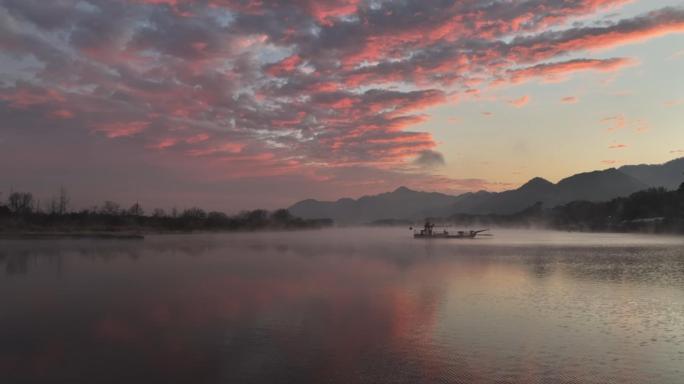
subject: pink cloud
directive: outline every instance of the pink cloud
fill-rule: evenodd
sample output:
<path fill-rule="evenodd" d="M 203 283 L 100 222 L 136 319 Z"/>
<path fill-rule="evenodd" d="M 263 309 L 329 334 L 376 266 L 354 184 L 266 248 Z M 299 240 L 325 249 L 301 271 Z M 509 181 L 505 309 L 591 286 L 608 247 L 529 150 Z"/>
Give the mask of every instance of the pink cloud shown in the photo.
<path fill-rule="evenodd" d="M 117 138 L 133 136 L 138 134 L 145 130 L 150 124 L 149 122 L 139 121 L 135 121 L 131 122 L 126 122 L 106 123 L 97 125 L 94 130 L 96 132 L 101 132 L 105 134 L 108 138 Z"/>
<path fill-rule="evenodd" d="M 330 25 L 334 23 L 334 21 L 329 19 L 350 15 L 356 12 L 359 4 L 361 0 L 339 0 L 335 1 L 325 0 L 314 0 L 309 2 L 309 10 L 312 16 L 321 23 L 326 25 Z"/>
<path fill-rule="evenodd" d="M 608 147 L 610 149 L 624 149 L 628 147 L 628 145 L 624 144 L 613 144 Z"/>
<path fill-rule="evenodd" d="M 22 109 L 26 109 L 35 106 L 49 104 L 56 104 L 63 103 L 66 99 L 62 93 L 53 89 L 42 89 L 31 86 L 18 86 L 13 89 L 5 93 L 0 93 L 0 100 L 8 102 L 11 108 Z"/>
<path fill-rule="evenodd" d="M 684 11 L 676 6 L 612 22 L 613 17 L 594 23 L 606 11 L 618 9 L 626 0 L 589 0 L 501 2 L 453 1 L 436 8 L 430 1 L 381 1 L 371 4 L 357 0 L 244 0 L 130 0 L 124 8 L 117 2 L 98 1 L 99 12 L 74 12 L 61 2 L 41 2 L 41 18 L 20 2 L 7 3 L 7 15 L 22 21 L 2 30 L 0 48 L 9 56 L 41 62 L 41 67 L 12 69 L 11 78 L 30 78 L 32 84 L 0 85 L 0 107 L 17 117 L 26 116 L 24 130 L 59 124 L 73 126 L 73 132 L 97 132 L 110 138 L 131 138 L 121 145 L 150 159 L 147 149 L 165 150 L 157 157 L 192 162 L 197 170 L 206 165 L 214 171 L 233 175 L 283 175 L 338 166 L 371 167 L 400 175 L 420 151 L 435 150 L 438 144 L 432 135 L 412 128 L 427 121 L 430 108 L 455 101 L 459 95 L 465 99 L 489 100 L 487 89 L 496 82 L 510 84 L 532 80 L 559 81 L 581 71 L 613 73 L 637 62 L 628 58 L 594 59 L 595 50 L 683 31 Z M 627 129 L 642 133 L 651 128 L 646 122 L 623 117 L 601 122 L 611 131 Z M 520 108 L 531 101 L 530 95 L 509 102 Z M 284 53 L 288 56 L 274 63 L 263 65 Z M 577 102 L 576 96 L 567 96 L 563 103 Z"/>
<path fill-rule="evenodd" d="M 74 113 L 69 110 L 65 109 L 60 109 L 55 111 L 51 114 L 54 116 L 61 119 L 70 119 L 74 117 Z"/>
<path fill-rule="evenodd" d="M 602 160 L 601 163 L 605 165 L 614 165 L 618 163 L 618 161 L 616 160 Z"/>
<path fill-rule="evenodd" d="M 297 55 L 292 55 L 276 63 L 270 65 L 266 67 L 265 71 L 273 76 L 284 76 L 289 74 L 295 71 L 302 61 L 301 57 Z"/>
<path fill-rule="evenodd" d="M 161 150 L 175 146 L 178 142 L 178 139 L 172 138 L 164 138 L 149 146 L 148 147 L 148 148 Z"/>
<path fill-rule="evenodd" d="M 634 127 L 634 131 L 639 134 L 645 133 L 650 131 L 651 130 L 651 126 L 650 125 L 647 121 L 641 119 L 637 119 L 633 121 L 632 126 Z"/>
<path fill-rule="evenodd" d="M 148 148 L 153 149 L 161 150 L 171 148 L 183 143 L 190 145 L 198 144 L 206 141 L 211 137 L 205 133 L 201 133 L 199 134 L 187 137 L 166 137 L 156 140 L 154 143 L 147 146 Z M 208 151 L 206 154 L 221 152 L 222 151 L 213 151 L 215 152 Z M 196 149 L 197 153 L 202 153 L 203 149 Z"/>
<path fill-rule="evenodd" d="M 678 8 L 665 8 L 638 17 L 602 27 L 587 27 L 574 30 L 554 33 L 522 40 L 512 49 L 522 58 L 539 60 L 558 55 L 564 52 L 603 49 L 631 43 L 641 42 L 653 38 L 673 33 L 679 33 L 684 32 L 684 11 Z"/>
<path fill-rule="evenodd" d="M 194 144 L 203 142 L 209 139 L 211 137 L 207 134 L 205 133 L 202 133 L 186 138 L 185 141 L 190 144 Z"/>
<path fill-rule="evenodd" d="M 682 99 L 674 99 L 666 101 L 664 104 L 667 107 L 673 107 L 681 105 L 684 105 L 684 98 L 680 98 Z"/>
<path fill-rule="evenodd" d="M 635 64 L 634 59 L 624 58 L 613 58 L 611 59 L 579 59 L 561 62 L 540 64 L 530 67 L 508 71 L 509 78 L 514 83 L 520 83 L 537 77 L 541 77 L 548 82 L 555 82 L 565 80 L 566 76 L 574 72 L 587 71 L 613 72 Z"/>
<path fill-rule="evenodd" d="M 561 100 L 562 103 L 567 104 L 574 104 L 579 102 L 579 98 L 574 96 L 566 96 L 568 97 L 563 97 Z"/>
<path fill-rule="evenodd" d="M 228 142 L 217 144 L 212 144 L 204 148 L 199 148 L 190 150 L 186 153 L 191 156 L 197 157 L 213 155 L 223 155 L 240 154 L 245 147 L 245 144 L 240 143 Z"/>
<path fill-rule="evenodd" d="M 607 132 L 612 133 L 628 128 L 636 133 L 641 134 L 651 131 L 651 126 L 646 120 L 640 119 L 634 119 L 628 118 L 622 114 L 606 117 L 601 119 L 600 122 L 606 126 L 607 126 Z"/>
<path fill-rule="evenodd" d="M 530 101 L 530 96 L 526 95 L 522 96 L 522 97 L 508 101 L 509 104 L 517 108 L 521 108 L 527 105 Z"/>
<path fill-rule="evenodd" d="M 627 125 L 626 119 L 624 115 L 618 115 L 614 116 L 611 116 L 603 118 L 599 121 L 604 124 L 609 126 L 607 129 L 608 132 L 615 132 L 619 130 L 624 129 Z"/>

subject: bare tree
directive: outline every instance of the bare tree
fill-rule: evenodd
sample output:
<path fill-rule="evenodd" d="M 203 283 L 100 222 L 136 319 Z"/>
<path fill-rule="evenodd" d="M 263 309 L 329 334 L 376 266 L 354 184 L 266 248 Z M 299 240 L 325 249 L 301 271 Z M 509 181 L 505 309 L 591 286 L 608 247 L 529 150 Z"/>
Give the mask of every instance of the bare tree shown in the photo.
<path fill-rule="evenodd" d="M 60 193 L 58 203 L 58 214 L 63 215 L 67 213 L 69 202 L 70 204 L 70 199 L 66 190 L 63 186 L 60 189 Z"/>
<path fill-rule="evenodd" d="M 2 197 L 2 193 L 0 191 L 0 217 L 5 215 L 9 215 L 11 213 L 10 208 L 3 204 L 1 197 Z"/>
<path fill-rule="evenodd" d="M 118 215 L 121 213 L 121 209 L 118 203 L 111 201 L 105 201 L 100 209 L 100 213 L 106 215 Z"/>
<path fill-rule="evenodd" d="M 144 211 L 141 205 L 137 202 L 131 206 L 128 211 L 128 214 L 132 216 L 142 216 L 144 215 Z"/>
<path fill-rule="evenodd" d="M 181 217 L 188 219 L 204 220 L 207 216 L 207 213 L 203 210 L 199 208 L 195 207 L 193 207 L 183 211 L 181 215 Z"/>
<path fill-rule="evenodd" d="M 48 208 L 47 206 L 48 212 L 49 214 L 54 215 L 58 213 L 58 201 L 57 197 L 53 196 L 52 196 L 48 204 Z"/>
<path fill-rule="evenodd" d="M 8 199 L 8 206 L 11 211 L 16 214 L 22 214 L 31 213 L 33 208 L 33 195 L 30 193 L 16 192 L 12 192 Z"/>
<path fill-rule="evenodd" d="M 163 210 L 165 209 L 157 208 L 153 210 L 152 216 L 156 218 L 162 218 L 166 217 L 166 212 Z"/>

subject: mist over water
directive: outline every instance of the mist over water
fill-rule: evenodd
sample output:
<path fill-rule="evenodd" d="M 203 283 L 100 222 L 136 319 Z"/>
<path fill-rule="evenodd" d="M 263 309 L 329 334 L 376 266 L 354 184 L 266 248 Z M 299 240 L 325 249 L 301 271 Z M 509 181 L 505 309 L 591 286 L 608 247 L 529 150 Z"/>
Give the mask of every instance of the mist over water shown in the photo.
<path fill-rule="evenodd" d="M 315 231 L 204 235 L 150 236 L 143 241 L 69 240 L 32 241 L 0 240 L 0 383 L 458 383 L 485 382 L 680 383 L 684 373 L 684 237 L 496 230 L 494 237 L 471 240 L 414 240 L 405 228 L 346 228 Z"/>

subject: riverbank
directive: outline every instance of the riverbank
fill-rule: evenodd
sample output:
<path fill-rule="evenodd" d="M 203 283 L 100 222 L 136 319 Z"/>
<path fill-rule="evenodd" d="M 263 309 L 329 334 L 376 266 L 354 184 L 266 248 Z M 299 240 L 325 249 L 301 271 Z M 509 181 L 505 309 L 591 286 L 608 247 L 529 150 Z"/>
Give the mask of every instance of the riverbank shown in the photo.
<path fill-rule="evenodd" d="M 206 213 L 194 207 L 179 214 L 166 215 L 157 213 L 151 216 L 126 212 L 83 211 L 60 214 L 50 214 L 39 212 L 0 212 L 0 238 L 93 238 L 126 239 L 142 238 L 146 234 L 163 234 L 209 232 L 232 232 L 272 230 L 296 230 L 321 228 L 333 225 L 332 220 L 322 219 L 302 219 L 291 215 L 285 210 L 270 212 L 262 210 L 248 211 L 232 216 L 217 212 Z"/>
<path fill-rule="evenodd" d="M 98 239 L 121 240 L 143 240 L 145 236 L 139 233 L 109 232 L 0 232 L 0 240 L 43 240 L 66 239 Z"/>

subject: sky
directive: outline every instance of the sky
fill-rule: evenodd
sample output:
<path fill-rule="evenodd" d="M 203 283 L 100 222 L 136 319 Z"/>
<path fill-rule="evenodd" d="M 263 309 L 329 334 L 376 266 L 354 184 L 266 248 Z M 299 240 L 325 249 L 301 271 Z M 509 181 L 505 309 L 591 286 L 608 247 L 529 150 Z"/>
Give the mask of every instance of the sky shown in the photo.
<path fill-rule="evenodd" d="M 197 206 L 229 212 L 258 208 L 284 208 L 305 197 L 325 200 L 387 192 L 400 186 L 455 194 L 480 190 L 498 191 L 517 187 L 536 176 L 555 182 L 574 173 L 641 163 L 661 163 L 684 155 L 684 4 L 673 0 L 159 0 L 0 0 L 0 192 L 31 191 L 39 199 L 47 199 L 66 187 L 74 207 L 86 208 L 111 199 L 124 205 L 139 201 L 146 209 Z"/>

